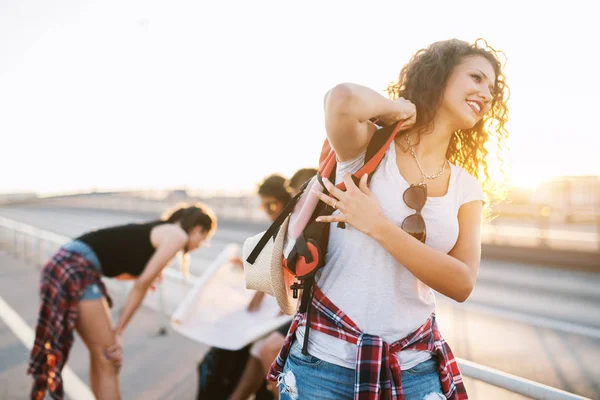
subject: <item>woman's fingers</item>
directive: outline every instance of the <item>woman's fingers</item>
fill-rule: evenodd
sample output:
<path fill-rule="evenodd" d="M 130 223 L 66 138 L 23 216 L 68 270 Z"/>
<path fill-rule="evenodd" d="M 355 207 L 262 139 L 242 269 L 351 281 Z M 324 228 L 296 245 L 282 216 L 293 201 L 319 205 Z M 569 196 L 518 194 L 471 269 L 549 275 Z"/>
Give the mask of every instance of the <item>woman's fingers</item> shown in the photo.
<path fill-rule="evenodd" d="M 326 223 L 339 222 L 348 222 L 344 214 L 340 213 L 339 214 L 327 216 L 321 216 L 316 218 L 317 223 L 318 222 Z"/>
<path fill-rule="evenodd" d="M 339 200 L 336 199 L 332 197 L 321 192 L 318 192 L 313 190 L 313 193 L 322 201 L 326 204 L 332 207 L 337 208 L 337 207 Z"/>
<path fill-rule="evenodd" d="M 359 189 L 364 193 L 368 195 L 371 195 L 371 192 L 369 188 L 368 187 L 368 174 L 364 174 L 361 178 L 359 182 Z"/>
<path fill-rule="evenodd" d="M 325 187 L 333 197 L 338 198 L 336 199 L 342 200 L 345 194 L 344 191 L 341 190 L 334 185 L 329 179 L 325 178 L 323 178 L 323 183 Z"/>

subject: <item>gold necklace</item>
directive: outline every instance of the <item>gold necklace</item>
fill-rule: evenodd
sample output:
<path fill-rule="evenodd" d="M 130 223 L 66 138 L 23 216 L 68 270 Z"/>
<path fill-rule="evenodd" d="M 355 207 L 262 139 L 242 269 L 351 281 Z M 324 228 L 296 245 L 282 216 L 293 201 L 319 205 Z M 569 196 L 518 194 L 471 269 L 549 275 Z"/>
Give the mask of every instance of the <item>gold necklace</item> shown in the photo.
<path fill-rule="evenodd" d="M 415 151 L 410 141 L 409 135 L 407 133 L 406 138 L 407 142 L 412 154 L 421 173 L 422 177 L 422 179 L 421 184 L 425 182 L 426 179 L 432 180 L 437 178 L 442 175 L 445 170 L 446 165 L 448 161 L 444 160 L 443 166 L 439 172 L 433 175 L 426 175 L 423 170 L 419 162 Z"/>

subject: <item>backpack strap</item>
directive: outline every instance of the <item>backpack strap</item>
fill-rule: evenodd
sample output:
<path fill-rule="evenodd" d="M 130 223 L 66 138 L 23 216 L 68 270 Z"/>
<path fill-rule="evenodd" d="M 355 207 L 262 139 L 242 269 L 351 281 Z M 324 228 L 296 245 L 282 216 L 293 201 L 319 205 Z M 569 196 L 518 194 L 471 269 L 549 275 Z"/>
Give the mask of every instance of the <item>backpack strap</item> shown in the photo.
<path fill-rule="evenodd" d="M 310 325 L 312 310 L 312 301 L 314 296 L 315 280 L 313 276 L 304 282 L 305 288 L 303 294 L 300 311 L 301 313 L 306 312 L 306 321 L 303 344 L 302 348 L 302 352 L 304 355 L 308 355 L 308 344 L 310 329 Z M 304 310 L 301 308 L 304 307 Z"/>
<path fill-rule="evenodd" d="M 369 179 L 371 179 L 373 173 L 377 168 L 385 155 L 387 150 L 399 132 L 403 122 L 399 122 L 393 127 L 391 126 L 382 128 L 374 133 L 369 143 L 365 157 L 365 161 L 362 167 L 356 172 L 352 176 L 355 183 L 358 183 L 364 174 L 369 174 Z M 342 190 L 345 190 L 345 183 L 343 182 L 335 186 Z"/>
<path fill-rule="evenodd" d="M 391 126 L 378 129 L 373 135 L 368 145 L 365 156 L 365 161 L 362 168 L 352 175 L 353 182 L 358 186 L 361 178 L 364 174 L 368 174 L 368 179 L 367 184 L 369 184 L 373 176 L 373 174 L 379 166 L 389 147 L 397 135 L 401 126 L 400 121 L 395 127 Z M 337 224 L 337 228 L 345 229 L 346 225 L 343 221 Z M 342 182 L 336 186 L 342 190 L 345 190 L 345 183 Z"/>

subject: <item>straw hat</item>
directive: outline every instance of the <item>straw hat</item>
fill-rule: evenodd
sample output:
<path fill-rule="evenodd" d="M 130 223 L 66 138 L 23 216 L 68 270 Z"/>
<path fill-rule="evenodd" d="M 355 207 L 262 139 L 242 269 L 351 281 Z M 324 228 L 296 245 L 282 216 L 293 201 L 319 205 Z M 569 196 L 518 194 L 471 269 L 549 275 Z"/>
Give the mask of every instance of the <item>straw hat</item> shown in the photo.
<path fill-rule="evenodd" d="M 253 264 L 248 263 L 247 259 L 250 254 L 265 232 L 247 239 L 244 243 L 242 251 L 246 284 L 247 288 L 263 292 L 272 296 L 274 296 L 282 312 L 288 315 L 292 315 L 296 312 L 297 300 L 293 298 L 289 287 L 293 282 L 293 276 L 283 265 L 283 250 L 284 240 L 286 236 L 290 217 L 288 216 L 282 224 L 274 240 L 269 240 Z"/>

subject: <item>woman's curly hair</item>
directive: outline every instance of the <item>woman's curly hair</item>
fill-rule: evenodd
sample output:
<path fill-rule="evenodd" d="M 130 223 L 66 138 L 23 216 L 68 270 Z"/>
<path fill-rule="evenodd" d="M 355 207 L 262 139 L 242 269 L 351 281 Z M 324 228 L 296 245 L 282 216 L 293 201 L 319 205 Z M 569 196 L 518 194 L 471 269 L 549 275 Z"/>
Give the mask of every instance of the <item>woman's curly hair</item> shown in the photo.
<path fill-rule="evenodd" d="M 474 126 L 470 129 L 455 131 L 451 139 L 446 154 L 449 161 L 463 168 L 482 182 L 489 205 L 499 201 L 504 197 L 505 160 L 503 155 L 507 148 L 506 140 L 509 134 L 505 126 L 508 119 L 508 111 L 506 103 L 509 97 L 509 89 L 505 82 L 505 77 L 502 72 L 503 64 L 498 57 L 504 53 L 493 49 L 484 39 L 479 39 L 472 44 L 456 39 L 434 42 L 425 49 L 419 50 L 401 70 L 398 81 L 389 84 L 387 90 L 389 97 L 395 99 L 402 97 L 415 104 L 417 111 L 416 130 L 421 134 L 428 132 L 432 126 L 436 111 L 441 104 L 446 84 L 453 70 L 465 57 L 482 56 L 490 62 L 495 72 L 496 77 L 490 111 Z M 494 185 L 490 177 L 487 157 L 490 145 L 494 146 L 499 163 L 500 181 Z"/>

